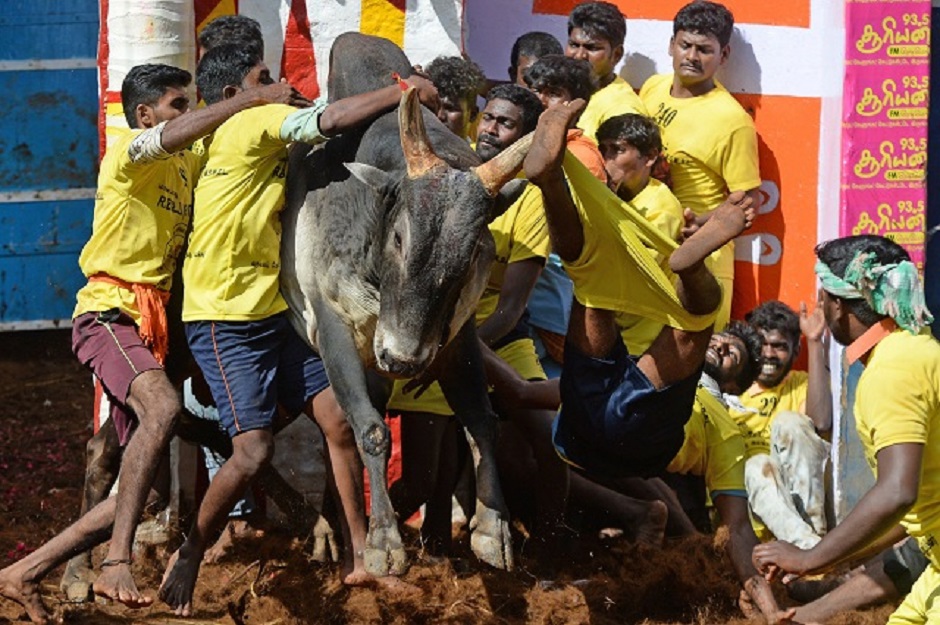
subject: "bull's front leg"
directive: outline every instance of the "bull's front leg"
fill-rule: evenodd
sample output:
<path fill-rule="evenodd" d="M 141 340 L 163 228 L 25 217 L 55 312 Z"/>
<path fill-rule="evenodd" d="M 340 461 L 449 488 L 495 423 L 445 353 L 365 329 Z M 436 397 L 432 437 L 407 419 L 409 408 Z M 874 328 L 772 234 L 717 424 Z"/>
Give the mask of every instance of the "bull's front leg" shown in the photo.
<path fill-rule="evenodd" d="M 471 522 L 471 548 L 478 558 L 497 568 L 511 570 L 514 563 L 509 526 L 509 515 L 503 496 L 497 470 L 496 453 L 498 421 L 489 401 L 486 380 L 476 332 L 471 320 L 463 326 L 442 356 L 447 358 L 439 382 L 446 399 L 469 434 L 476 472 L 477 499 L 474 517 Z"/>
<path fill-rule="evenodd" d="M 360 454 L 369 476 L 371 491 L 371 505 L 368 534 L 363 555 L 365 567 L 370 574 L 378 576 L 403 574 L 407 567 L 407 560 L 387 488 L 387 459 L 391 444 L 390 433 L 382 417 L 372 404 L 365 370 L 348 327 L 326 302 L 316 301 L 313 306 L 317 320 L 320 352 L 338 403 L 343 410 L 352 427 Z"/>
<path fill-rule="evenodd" d="M 121 463 L 122 450 L 113 420 L 108 419 L 98 430 L 86 445 L 86 469 L 81 510 L 81 516 L 107 498 L 118 476 Z M 70 602 L 85 602 L 91 597 L 91 587 L 95 576 L 93 572 L 90 550 L 76 555 L 69 561 L 60 583 L 60 588 L 66 595 Z"/>

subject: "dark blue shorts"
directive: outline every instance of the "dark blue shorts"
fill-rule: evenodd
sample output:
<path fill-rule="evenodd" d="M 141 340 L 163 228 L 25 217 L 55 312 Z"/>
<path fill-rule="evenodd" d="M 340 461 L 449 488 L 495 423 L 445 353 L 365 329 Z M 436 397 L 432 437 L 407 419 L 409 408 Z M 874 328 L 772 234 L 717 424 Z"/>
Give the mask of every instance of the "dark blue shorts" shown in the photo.
<path fill-rule="evenodd" d="M 637 365 L 637 358 L 630 356 L 621 340 L 606 359 L 585 356 L 569 342 L 565 345 L 565 355 L 560 384 L 562 407 L 553 425 L 553 443 L 563 459 L 587 472 L 613 478 L 626 477 L 648 477 L 660 475 L 679 451 L 684 441 L 684 427 L 691 415 L 699 373 L 658 391 Z"/>
<path fill-rule="evenodd" d="M 185 323 L 187 338 L 194 358 L 203 372 L 219 411 L 220 422 L 232 437 L 250 430 L 273 428 L 279 403 L 291 418 L 300 413 L 308 401 L 329 386 L 322 360 L 297 334 L 288 321 L 286 314 L 282 313 L 259 321 L 237 322 L 201 321 Z"/>

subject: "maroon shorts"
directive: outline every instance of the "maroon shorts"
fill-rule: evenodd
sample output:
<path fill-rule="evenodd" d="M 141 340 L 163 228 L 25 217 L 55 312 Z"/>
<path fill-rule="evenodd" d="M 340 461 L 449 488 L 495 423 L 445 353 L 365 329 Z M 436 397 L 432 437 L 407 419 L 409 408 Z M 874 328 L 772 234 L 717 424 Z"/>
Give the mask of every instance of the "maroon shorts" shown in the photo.
<path fill-rule="evenodd" d="M 162 368 L 148 348 L 144 345 L 137 332 L 137 327 L 132 318 L 116 309 L 82 314 L 73 320 L 72 349 L 82 364 L 91 369 L 102 385 L 111 403 L 110 415 L 113 419 L 122 445 L 126 444 L 136 419 L 126 402 L 131 384 L 138 375 L 146 371 Z"/>

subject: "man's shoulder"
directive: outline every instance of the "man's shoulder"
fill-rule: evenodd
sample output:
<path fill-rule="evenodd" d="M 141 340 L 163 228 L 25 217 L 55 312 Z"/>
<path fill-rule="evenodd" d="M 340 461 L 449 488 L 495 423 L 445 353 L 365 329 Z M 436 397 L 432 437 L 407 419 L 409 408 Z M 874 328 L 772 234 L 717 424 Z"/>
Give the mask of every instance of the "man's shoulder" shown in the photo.
<path fill-rule="evenodd" d="M 644 204 L 651 207 L 654 206 L 664 208 L 669 208 L 677 206 L 681 209 L 681 204 L 672 191 L 666 184 L 659 180 L 651 177 L 647 185 L 642 189 L 633 200 L 632 203 L 637 204 Z"/>
<path fill-rule="evenodd" d="M 643 84 L 640 90 L 640 95 L 645 98 L 651 96 L 661 97 L 665 94 L 669 94 L 669 89 L 672 83 L 673 77 L 673 73 L 665 73 L 663 74 L 655 74 L 649 77 Z"/>
<path fill-rule="evenodd" d="M 641 99 L 629 82 L 618 75 L 612 82 L 592 95 L 588 103 L 588 107 L 596 111 L 602 111 L 608 116 L 630 113 L 646 114 L 646 108 Z"/>
<path fill-rule="evenodd" d="M 927 332 L 916 335 L 911 334 L 904 330 L 897 330 L 881 341 L 876 347 L 865 370 L 877 369 L 881 367 L 887 367 L 902 366 L 911 370 L 927 368 L 936 371 L 940 371 L 940 342 Z"/>
<path fill-rule="evenodd" d="M 710 109 L 710 114 L 714 116 L 713 121 L 733 126 L 729 129 L 729 132 L 741 127 L 755 127 L 754 120 L 741 103 L 723 86 L 716 82 L 716 87 L 698 101 Z"/>
<path fill-rule="evenodd" d="M 808 385 L 808 372 L 800 370 L 791 370 L 783 382 L 779 385 L 782 389 L 791 390 L 800 388 Z"/>

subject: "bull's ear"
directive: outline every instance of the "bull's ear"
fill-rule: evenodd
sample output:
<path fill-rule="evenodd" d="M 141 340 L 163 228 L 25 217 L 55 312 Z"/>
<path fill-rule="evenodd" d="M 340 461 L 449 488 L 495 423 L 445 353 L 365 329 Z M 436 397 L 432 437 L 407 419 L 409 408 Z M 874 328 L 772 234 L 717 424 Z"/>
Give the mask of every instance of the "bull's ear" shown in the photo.
<path fill-rule="evenodd" d="M 490 222 L 501 215 L 514 203 L 520 198 L 528 183 L 526 179 L 514 179 L 504 185 L 496 196 L 490 215 Z"/>
<path fill-rule="evenodd" d="M 394 186 L 394 180 L 392 176 L 380 169 L 367 164 L 356 162 L 343 163 L 353 176 L 368 186 L 383 194 Z"/>

